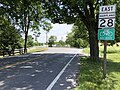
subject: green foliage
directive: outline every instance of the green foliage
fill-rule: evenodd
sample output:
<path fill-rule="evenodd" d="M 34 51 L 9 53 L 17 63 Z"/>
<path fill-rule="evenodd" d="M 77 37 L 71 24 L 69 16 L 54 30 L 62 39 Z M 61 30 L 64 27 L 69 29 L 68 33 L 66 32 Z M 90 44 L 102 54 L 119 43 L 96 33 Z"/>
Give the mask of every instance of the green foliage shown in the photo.
<path fill-rule="evenodd" d="M 30 47 L 34 46 L 33 38 L 30 34 L 28 37 L 28 39 L 27 46 Z"/>
<path fill-rule="evenodd" d="M 61 40 L 58 41 L 60 42 L 55 42 L 57 47 L 65 47 L 66 46 L 66 42 L 65 42 Z"/>
<path fill-rule="evenodd" d="M 76 20 L 80 21 L 79 20 L 83 22 L 87 29 L 89 36 L 90 52 L 91 50 L 90 54 L 90 58 L 92 59 L 96 59 L 97 60 L 99 56 L 98 41 L 97 37 L 98 31 L 98 22 L 99 6 L 105 4 L 106 4 L 110 5 L 111 3 L 112 5 L 115 4 L 117 5 L 117 11 L 116 28 L 116 40 L 114 41 L 109 41 L 112 45 L 117 42 L 120 41 L 120 37 L 119 39 L 120 33 L 120 29 L 119 31 L 120 25 L 119 26 L 120 22 L 119 18 L 120 14 L 120 1 L 118 0 L 104 0 L 101 2 L 100 2 L 101 0 L 69 0 L 71 1 L 63 0 L 43 0 L 43 7 L 47 9 L 48 10 L 46 10 L 49 15 L 50 16 L 53 23 L 65 23 L 69 24 L 72 23 L 72 24 L 76 22 Z M 75 44 L 73 40 L 72 39 L 71 45 L 74 46 L 74 45 L 78 47 L 79 47 L 79 39 Z"/>
<path fill-rule="evenodd" d="M 38 41 L 34 41 L 33 37 L 30 35 L 28 36 L 27 47 L 40 46 L 40 43 Z"/>
<path fill-rule="evenodd" d="M 77 47 L 78 48 L 83 47 L 83 48 L 88 46 L 88 33 L 83 23 L 79 21 L 79 23 L 77 20 L 72 29 L 72 32 L 68 34 L 66 42 L 68 44 L 72 47 Z"/>
<path fill-rule="evenodd" d="M 36 46 L 41 46 L 42 44 L 38 42 L 34 42 L 33 45 Z"/>
<path fill-rule="evenodd" d="M 23 38 L 19 38 L 19 45 L 20 47 L 18 48 L 23 48 L 24 46 L 24 39 Z"/>
<path fill-rule="evenodd" d="M 115 34 L 115 41 L 113 41 L 113 43 L 120 42 L 120 36 L 119 38 L 120 34 L 120 28 L 119 30 L 120 26 L 120 17 L 119 19 L 120 15 L 120 1 L 119 0 L 115 0 L 117 1 L 116 6 L 116 12 L 117 10 L 116 15 L 116 22 L 115 31 L 116 29 Z"/>
<path fill-rule="evenodd" d="M 21 37 L 19 31 L 18 33 L 18 29 L 17 31 L 14 26 L 11 25 L 9 21 L 5 18 L 2 20 L 1 19 L 2 24 L 1 22 L 0 33 L 0 49 L 6 50 L 7 49 L 14 50 L 16 48 L 20 48 L 21 47 L 20 42 Z"/>
<path fill-rule="evenodd" d="M 37 43 L 37 38 L 39 37 L 41 33 L 39 32 L 34 31 L 33 35 L 35 36 L 35 40 Z"/>
<path fill-rule="evenodd" d="M 49 42 L 48 43 L 49 47 L 51 47 L 56 43 L 54 42 L 58 39 L 57 38 L 56 36 L 50 36 L 49 41 L 48 39 Z"/>
<path fill-rule="evenodd" d="M 43 30 L 45 30 L 47 32 L 51 31 L 49 30 L 53 28 L 52 27 L 51 23 L 47 22 L 44 20 L 43 21 L 43 25 L 42 26 Z"/>
<path fill-rule="evenodd" d="M 73 33 L 72 32 L 67 35 L 66 44 L 69 44 L 72 48 L 75 44 L 75 41 L 73 37 Z"/>

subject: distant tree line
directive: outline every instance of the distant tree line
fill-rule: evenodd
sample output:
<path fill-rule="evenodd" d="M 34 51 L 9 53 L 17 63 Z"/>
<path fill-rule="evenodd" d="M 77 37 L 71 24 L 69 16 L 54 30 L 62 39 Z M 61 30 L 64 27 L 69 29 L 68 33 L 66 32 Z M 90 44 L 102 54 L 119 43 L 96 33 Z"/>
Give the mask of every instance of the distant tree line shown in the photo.
<path fill-rule="evenodd" d="M 66 41 L 61 40 L 57 41 L 57 36 L 50 36 L 48 40 L 48 46 L 51 47 L 66 47 L 67 46 Z"/>

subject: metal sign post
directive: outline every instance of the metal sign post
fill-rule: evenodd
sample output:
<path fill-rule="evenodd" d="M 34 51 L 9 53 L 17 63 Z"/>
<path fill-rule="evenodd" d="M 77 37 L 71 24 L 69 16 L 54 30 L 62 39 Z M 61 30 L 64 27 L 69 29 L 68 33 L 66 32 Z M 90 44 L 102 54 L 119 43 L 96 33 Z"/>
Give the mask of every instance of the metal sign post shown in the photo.
<path fill-rule="evenodd" d="M 103 78 L 106 78 L 106 61 L 107 63 L 106 58 L 107 44 L 107 40 L 114 40 L 115 38 L 115 28 L 114 30 L 115 26 L 115 18 L 116 14 L 115 13 L 116 9 L 116 5 L 110 5 L 106 6 L 100 6 L 99 11 L 99 20 L 98 29 L 99 27 L 98 32 L 98 40 L 104 40 L 104 56 L 103 71 Z"/>
<path fill-rule="evenodd" d="M 106 57 L 107 45 L 107 40 L 105 40 L 104 43 L 104 57 L 103 70 L 103 78 L 106 78 L 106 65 L 107 67 L 106 63 L 107 63 Z"/>

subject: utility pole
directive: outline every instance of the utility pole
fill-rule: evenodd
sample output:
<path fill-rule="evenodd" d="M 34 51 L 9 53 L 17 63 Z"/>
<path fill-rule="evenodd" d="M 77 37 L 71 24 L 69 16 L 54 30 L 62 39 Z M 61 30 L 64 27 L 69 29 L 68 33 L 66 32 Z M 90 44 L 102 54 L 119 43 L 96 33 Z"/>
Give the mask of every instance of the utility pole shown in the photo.
<path fill-rule="evenodd" d="M 106 66 L 107 62 L 106 57 L 107 45 L 107 40 L 105 40 L 104 43 L 104 55 L 103 68 L 103 77 L 105 80 L 106 76 Z"/>
<path fill-rule="evenodd" d="M 46 47 L 48 47 L 48 31 L 46 31 Z"/>

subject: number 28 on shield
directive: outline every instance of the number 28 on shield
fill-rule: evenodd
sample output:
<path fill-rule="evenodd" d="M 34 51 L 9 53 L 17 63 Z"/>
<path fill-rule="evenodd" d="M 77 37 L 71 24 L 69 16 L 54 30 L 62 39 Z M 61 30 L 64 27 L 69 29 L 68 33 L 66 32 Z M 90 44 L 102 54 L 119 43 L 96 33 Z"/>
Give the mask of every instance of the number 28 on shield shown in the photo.
<path fill-rule="evenodd" d="M 115 26 L 115 19 L 111 19 L 110 17 L 110 19 L 108 18 L 106 19 L 99 19 L 99 24 L 98 28 L 114 28 Z"/>

